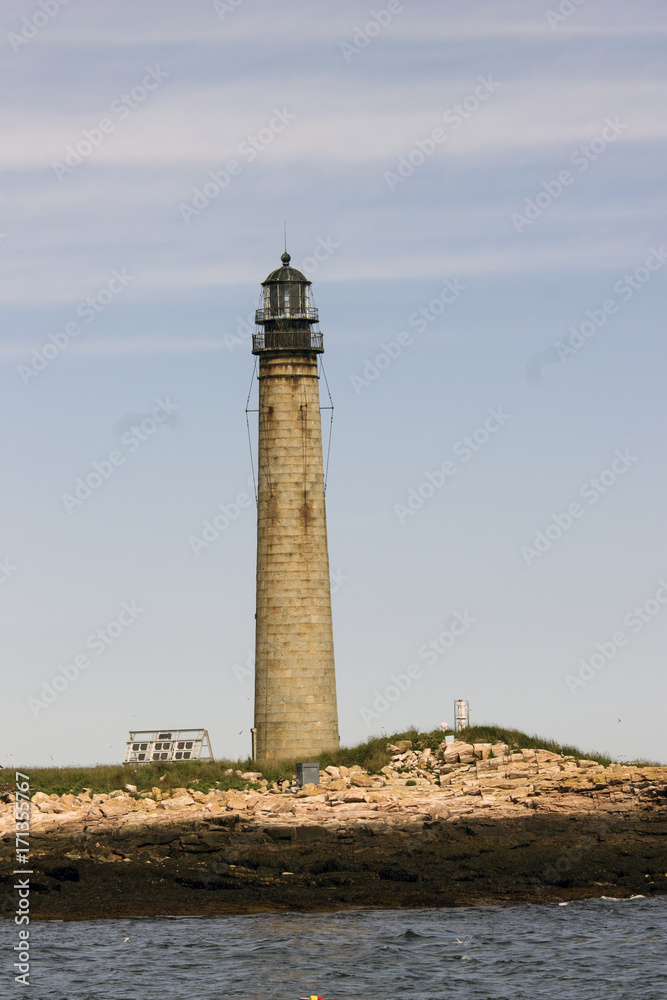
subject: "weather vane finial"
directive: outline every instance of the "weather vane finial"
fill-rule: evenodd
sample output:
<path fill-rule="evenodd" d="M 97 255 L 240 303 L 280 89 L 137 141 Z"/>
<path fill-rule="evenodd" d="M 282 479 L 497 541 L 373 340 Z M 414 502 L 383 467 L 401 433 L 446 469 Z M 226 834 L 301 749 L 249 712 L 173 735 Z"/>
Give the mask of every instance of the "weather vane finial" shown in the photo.
<path fill-rule="evenodd" d="M 285 245 L 284 253 L 280 256 L 284 266 L 288 266 L 291 259 L 290 255 L 287 251 L 286 228 L 286 220 L 284 223 L 284 247 Z"/>

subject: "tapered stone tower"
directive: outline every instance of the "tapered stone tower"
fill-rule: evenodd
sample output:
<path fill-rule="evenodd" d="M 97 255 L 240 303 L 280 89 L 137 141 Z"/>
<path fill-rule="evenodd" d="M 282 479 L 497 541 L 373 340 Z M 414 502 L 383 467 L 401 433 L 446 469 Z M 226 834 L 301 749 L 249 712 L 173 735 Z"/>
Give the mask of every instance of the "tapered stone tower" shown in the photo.
<path fill-rule="evenodd" d="M 290 264 L 290 254 L 282 254 L 283 266 L 272 272 L 263 283 L 263 307 L 256 312 L 256 324 L 263 329 L 253 336 L 253 353 L 259 357 L 258 515 L 255 681 L 255 723 L 253 756 L 270 760 L 292 757 L 306 761 L 339 746 L 325 504 L 317 355 L 323 352 L 322 334 L 315 329 L 319 317 L 310 297 L 310 281 Z"/>

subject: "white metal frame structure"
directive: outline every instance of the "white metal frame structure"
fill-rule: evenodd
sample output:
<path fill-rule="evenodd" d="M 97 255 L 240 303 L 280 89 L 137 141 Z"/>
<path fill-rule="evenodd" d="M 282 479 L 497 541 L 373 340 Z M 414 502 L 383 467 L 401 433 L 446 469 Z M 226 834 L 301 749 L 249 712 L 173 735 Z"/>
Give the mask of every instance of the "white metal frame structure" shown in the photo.
<path fill-rule="evenodd" d="M 466 729 L 469 727 L 469 702 L 466 700 L 460 699 L 454 701 L 455 733 Z"/>
<path fill-rule="evenodd" d="M 127 743 L 123 763 L 148 763 L 156 761 L 205 760 L 213 760 L 212 749 L 207 729 L 193 729 L 169 730 L 158 730 L 130 731 Z M 207 755 L 202 755 L 207 750 Z"/>

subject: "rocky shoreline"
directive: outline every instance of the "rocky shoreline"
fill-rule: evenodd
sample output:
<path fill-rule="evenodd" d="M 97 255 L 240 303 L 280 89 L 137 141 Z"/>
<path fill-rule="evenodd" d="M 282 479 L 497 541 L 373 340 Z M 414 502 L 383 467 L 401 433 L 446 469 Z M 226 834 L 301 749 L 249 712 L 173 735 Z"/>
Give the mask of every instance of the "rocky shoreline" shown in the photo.
<path fill-rule="evenodd" d="M 31 813 L 32 917 L 39 919 L 86 919 L 134 916 L 221 914 L 362 907 L 420 907 L 581 899 L 593 896 L 647 896 L 666 892 L 667 767 L 605 766 L 536 749 L 510 753 L 505 745 L 445 743 L 436 751 L 414 749 L 407 742 L 389 746 L 393 758 L 380 775 L 369 775 L 360 768 L 327 768 L 319 783 L 294 792 L 262 780 L 258 773 L 247 776 L 248 790 L 153 789 L 142 793 L 130 785 L 109 794 L 33 795 Z M 14 917 L 14 797 L 6 793 L 0 811 L 0 916 Z"/>

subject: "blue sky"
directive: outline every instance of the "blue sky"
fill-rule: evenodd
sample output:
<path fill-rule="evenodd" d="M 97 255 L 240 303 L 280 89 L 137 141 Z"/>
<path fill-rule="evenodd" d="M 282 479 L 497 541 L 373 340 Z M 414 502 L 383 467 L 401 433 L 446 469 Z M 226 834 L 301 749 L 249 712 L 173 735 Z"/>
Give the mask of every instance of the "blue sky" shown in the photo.
<path fill-rule="evenodd" d="M 4 682 L 13 709 L 5 714 L 0 762 L 34 764 L 118 761 L 129 728 L 206 726 L 216 755 L 247 755 L 252 724 L 255 527 L 248 480 L 251 470 L 244 410 L 253 370 L 247 324 L 266 274 L 279 263 L 284 219 L 293 263 L 309 273 L 324 335 L 324 363 L 335 406 L 327 500 L 341 737 L 347 744 L 377 733 L 453 722 L 453 699 L 469 698 L 472 721 L 503 723 L 623 757 L 663 759 L 667 556 L 664 532 L 664 316 L 667 258 L 665 215 L 665 11 L 659 3 L 435 2 L 231 2 L 6 0 L 0 12 L 5 101 L 0 225 L 3 395 L 3 527 L 0 544 Z M 193 544 L 223 505 L 222 528 L 206 549 Z"/>

